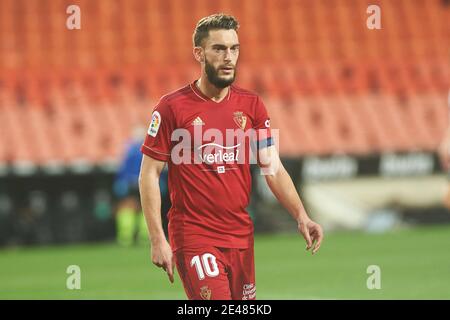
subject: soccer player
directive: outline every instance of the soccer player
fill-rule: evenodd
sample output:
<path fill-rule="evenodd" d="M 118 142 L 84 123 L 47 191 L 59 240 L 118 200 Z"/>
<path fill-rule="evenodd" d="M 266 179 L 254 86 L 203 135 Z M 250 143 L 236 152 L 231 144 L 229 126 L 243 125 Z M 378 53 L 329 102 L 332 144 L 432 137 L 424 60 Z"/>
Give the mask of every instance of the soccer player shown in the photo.
<path fill-rule="evenodd" d="M 270 129 L 270 121 L 263 102 L 256 94 L 233 85 L 239 54 L 238 23 L 234 17 L 222 14 L 215 14 L 199 20 L 193 35 L 193 53 L 201 68 L 201 77 L 183 88 L 162 97 L 154 109 L 147 135 L 141 149 L 144 153 L 139 180 L 142 205 L 150 236 L 152 262 L 166 271 L 171 282 L 173 282 L 175 265 L 178 271 L 188 299 L 255 299 L 256 293 L 254 258 L 253 223 L 246 210 L 249 203 L 251 189 L 250 158 L 246 152 L 253 145 L 258 163 L 265 173 L 268 185 L 276 197 L 297 222 L 299 231 L 306 240 L 307 250 L 312 249 L 313 254 L 319 250 L 323 237 L 322 228 L 308 217 L 291 179 L 281 163 Z M 172 204 L 169 214 L 169 243 L 165 237 L 161 226 L 160 209 L 161 203 L 158 180 L 165 163 L 169 165 L 169 188 Z M 239 138 L 239 132 L 247 132 L 255 130 L 255 134 Z M 236 133 L 230 137 L 230 129 Z"/>

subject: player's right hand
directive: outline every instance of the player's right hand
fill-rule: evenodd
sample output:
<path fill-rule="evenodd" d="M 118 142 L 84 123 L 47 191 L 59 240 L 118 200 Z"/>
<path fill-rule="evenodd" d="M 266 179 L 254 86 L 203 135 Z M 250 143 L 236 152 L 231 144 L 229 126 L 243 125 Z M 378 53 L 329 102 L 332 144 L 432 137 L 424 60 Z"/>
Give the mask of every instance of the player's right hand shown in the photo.
<path fill-rule="evenodd" d="M 162 268 L 167 272 L 170 282 L 173 283 L 174 281 L 174 265 L 172 249 L 166 239 L 160 243 L 151 245 L 151 251 L 152 263 L 158 267 Z"/>

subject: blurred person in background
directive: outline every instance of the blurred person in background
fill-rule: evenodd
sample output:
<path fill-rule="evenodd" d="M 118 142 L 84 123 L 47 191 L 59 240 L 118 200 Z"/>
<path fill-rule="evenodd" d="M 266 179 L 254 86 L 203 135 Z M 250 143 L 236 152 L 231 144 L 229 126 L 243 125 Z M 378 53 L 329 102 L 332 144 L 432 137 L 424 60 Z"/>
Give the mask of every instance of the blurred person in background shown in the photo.
<path fill-rule="evenodd" d="M 448 98 L 448 118 L 447 129 L 444 136 L 443 140 L 438 150 L 441 162 L 443 168 L 447 173 L 449 181 L 446 192 L 444 196 L 443 203 L 446 208 L 450 210 L 450 91 L 449 89 Z"/>
<path fill-rule="evenodd" d="M 131 139 L 126 145 L 124 156 L 117 172 L 114 184 L 114 194 L 119 199 L 116 212 L 116 234 L 117 242 L 123 246 L 129 246 L 135 243 L 143 244 L 148 243 L 148 236 L 145 218 L 142 213 L 142 209 L 140 205 L 140 200 L 138 180 L 142 158 L 142 154 L 140 150 L 142 143 L 142 138 L 145 134 L 146 130 L 143 126 L 136 125 L 133 130 Z M 166 179 L 167 173 L 164 172 L 160 180 L 161 197 L 166 200 L 168 192 Z M 165 222 L 165 217 L 164 212 L 167 210 L 161 210 Z"/>

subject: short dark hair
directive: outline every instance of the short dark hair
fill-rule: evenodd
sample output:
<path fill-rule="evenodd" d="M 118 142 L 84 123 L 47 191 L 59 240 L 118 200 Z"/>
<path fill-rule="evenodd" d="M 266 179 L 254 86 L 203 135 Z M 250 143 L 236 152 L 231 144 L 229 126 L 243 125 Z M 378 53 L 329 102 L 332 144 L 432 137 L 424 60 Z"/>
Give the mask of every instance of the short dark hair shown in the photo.
<path fill-rule="evenodd" d="M 239 27 L 239 24 L 235 17 L 221 13 L 215 14 L 200 19 L 196 26 L 195 30 L 193 34 L 193 43 L 194 47 L 201 46 L 204 39 L 208 37 L 210 30 L 220 30 L 218 29 L 232 30 L 230 29 L 237 31 Z"/>

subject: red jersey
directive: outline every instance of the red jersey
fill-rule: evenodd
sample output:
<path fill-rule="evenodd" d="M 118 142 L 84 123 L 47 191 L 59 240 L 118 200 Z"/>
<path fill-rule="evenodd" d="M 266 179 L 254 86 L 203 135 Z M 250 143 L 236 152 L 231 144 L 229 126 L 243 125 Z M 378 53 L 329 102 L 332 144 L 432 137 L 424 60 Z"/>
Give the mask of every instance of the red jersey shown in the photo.
<path fill-rule="evenodd" d="M 228 95 L 220 102 L 214 102 L 200 91 L 194 82 L 170 94 L 163 96 L 153 111 L 148 133 L 141 149 L 144 154 L 158 160 L 168 162 L 169 188 L 172 205 L 168 215 L 169 223 L 169 240 L 174 251 L 180 248 L 207 245 L 228 248 L 247 248 L 252 245 L 253 235 L 253 223 L 246 210 L 249 203 L 251 190 L 250 153 L 252 139 L 248 138 L 241 139 L 230 135 L 230 131 L 245 133 L 252 129 L 259 131 L 255 140 L 259 148 L 273 144 L 269 129 L 270 123 L 265 106 L 256 94 L 233 85 L 229 89 Z"/>

